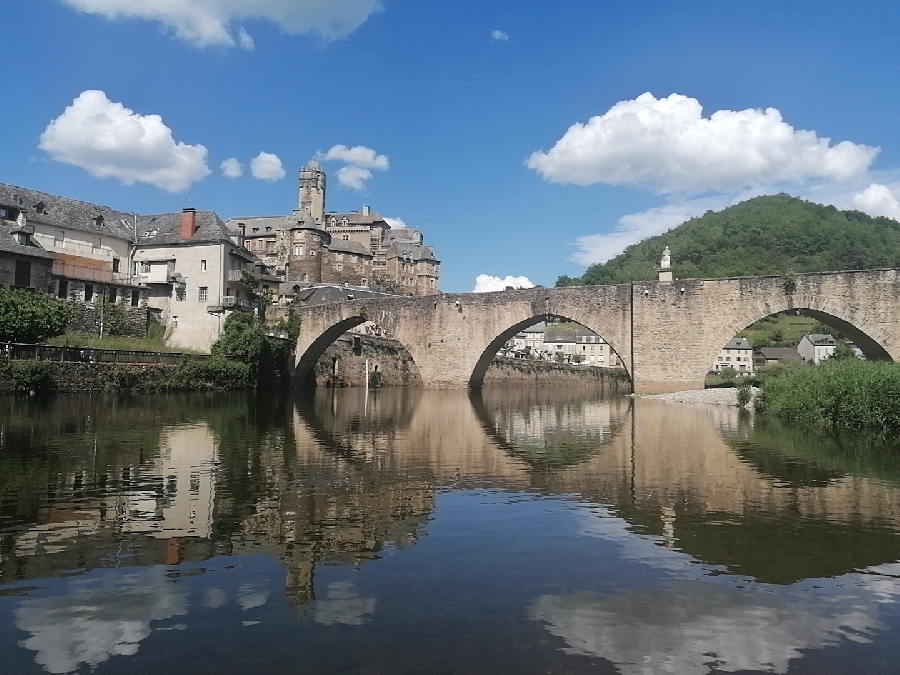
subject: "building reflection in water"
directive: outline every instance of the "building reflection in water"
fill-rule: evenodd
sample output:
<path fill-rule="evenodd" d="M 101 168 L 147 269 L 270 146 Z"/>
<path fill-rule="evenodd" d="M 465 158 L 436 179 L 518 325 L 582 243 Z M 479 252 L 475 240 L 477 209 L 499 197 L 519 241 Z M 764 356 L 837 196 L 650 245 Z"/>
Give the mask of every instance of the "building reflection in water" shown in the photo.
<path fill-rule="evenodd" d="M 594 590 L 536 596 L 525 612 L 565 642 L 568 653 L 605 657 L 627 673 L 704 673 L 715 663 L 720 670 L 760 669 L 781 672 L 804 650 L 836 644 L 841 639 L 864 641 L 883 628 L 878 606 L 896 601 L 900 584 L 900 505 L 897 466 L 842 462 L 840 450 L 777 445 L 784 431 L 743 419 L 735 409 L 693 407 L 556 390 L 486 391 L 482 394 L 397 389 L 380 391 L 328 390 L 293 400 L 240 397 L 121 403 L 111 411 L 67 403 L 48 410 L 11 409 L 0 436 L 3 513 L 0 523 L 0 583 L 59 576 L 64 570 L 140 566 L 127 575 L 77 586 L 63 597 L 24 599 L 16 611 L 16 625 L 30 635 L 24 643 L 49 672 L 71 672 L 82 662 L 92 667 L 117 654 L 134 654 L 153 621 L 187 614 L 187 598 L 157 590 L 162 567 L 224 555 L 264 554 L 287 567 L 285 593 L 298 613 L 321 625 L 363 626 L 375 616 L 379 602 L 345 581 L 316 586 L 315 571 L 321 563 L 359 565 L 378 560 L 386 550 L 413 546 L 439 514 L 439 494 L 474 487 L 552 495 L 582 503 L 580 534 L 616 543 L 622 558 L 664 575 L 655 586 L 603 595 Z M 221 608 L 232 598 L 245 612 L 268 602 L 267 589 L 246 584 L 237 589 L 206 588 L 201 601 L 205 608 Z M 826 590 L 812 591 L 806 579 L 817 579 Z M 11 460 L 31 465 L 18 474 Z"/>

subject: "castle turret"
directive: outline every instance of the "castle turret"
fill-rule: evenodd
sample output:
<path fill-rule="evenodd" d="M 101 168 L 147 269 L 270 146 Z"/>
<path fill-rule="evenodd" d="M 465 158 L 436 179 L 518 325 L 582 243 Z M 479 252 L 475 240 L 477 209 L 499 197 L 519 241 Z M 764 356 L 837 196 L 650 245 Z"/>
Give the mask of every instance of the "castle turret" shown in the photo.
<path fill-rule="evenodd" d="M 326 175 L 324 171 L 317 161 L 311 160 L 299 173 L 299 206 L 298 210 L 300 215 L 309 215 L 317 226 L 321 226 L 324 220 Z"/>

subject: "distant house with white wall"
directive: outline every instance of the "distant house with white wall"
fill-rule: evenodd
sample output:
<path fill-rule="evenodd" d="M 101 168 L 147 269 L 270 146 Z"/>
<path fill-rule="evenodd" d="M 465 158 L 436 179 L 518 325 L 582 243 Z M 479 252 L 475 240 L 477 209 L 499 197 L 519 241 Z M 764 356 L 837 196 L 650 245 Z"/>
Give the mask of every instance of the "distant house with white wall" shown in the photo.
<path fill-rule="evenodd" d="M 797 346 L 797 350 L 803 360 L 807 362 L 811 362 L 817 365 L 823 361 L 831 357 L 835 350 L 837 345 L 835 338 L 830 335 L 813 333 L 804 335 Z"/>
<path fill-rule="evenodd" d="M 741 374 L 749 375 L 754 372 L 753 350 L 751 344 L 747 338 L 737 337 L 729 341 L 721 350 L 712 366 L 711 370 L 719 372 L 727 368 L 731 368 Z"/>
<path fill-rule="evenodd" d="M 543 335 L 544 354 L 547 359 L 554 359 L 558 353 L 566 361 L 601 367 L 617 367 L 621 365 L 617 355 L 603 338 L 591 330 L 583 327 L 551 327 L 546 329 Z"/>
<path fill-rule="evenodd" d="M 516 334 L 511 342 L 512 349 L 517 352 L 526 352 L 537 355 L 544 351 L 544 332 L 546 329 L 546 322 L 541 322 L 525 329 Z"/>
<path fill-rule="evenodd" d="M 234 311 L 253 311 L 259 307 L 253 300 L 253 266 L 258 259 L 243 247 L 242 242 L 233 241 L 224 223 L 214 212 L 186 209 L 182 212 L 138 217 L 138 247 L 134 257 L 134 269 L 142 284 L 148 288 L 148 305 L 160 311 L 160 317 L 167 330 L 167 344 L 207 351 L 220 335 L 226 317 Z"/>

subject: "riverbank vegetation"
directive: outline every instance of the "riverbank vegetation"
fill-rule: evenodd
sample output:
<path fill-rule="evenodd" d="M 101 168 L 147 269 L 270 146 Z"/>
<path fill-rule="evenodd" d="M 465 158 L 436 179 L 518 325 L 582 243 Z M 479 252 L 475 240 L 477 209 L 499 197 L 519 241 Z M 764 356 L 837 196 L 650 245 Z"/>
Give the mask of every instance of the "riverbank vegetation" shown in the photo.
<path fill-rule="evenodd" d="M 0 288 L 0 342 L 36 343 L 49 337 L 59 335 L 64 331 L 73 313 L 66 303 L 44 293 L 10 288 Z"/>
<path fill-rule="evenodd" d="M 815 367 L 799 367 L 781 376 L 766 380 L 754 403 L 755 410 L 788 421 L 823 425 L 837 429 L 870 430 L 881 433 L 900 431 L 900 365 L 894 363 L 861 361 L 854 358 L 830 359 Z"/>

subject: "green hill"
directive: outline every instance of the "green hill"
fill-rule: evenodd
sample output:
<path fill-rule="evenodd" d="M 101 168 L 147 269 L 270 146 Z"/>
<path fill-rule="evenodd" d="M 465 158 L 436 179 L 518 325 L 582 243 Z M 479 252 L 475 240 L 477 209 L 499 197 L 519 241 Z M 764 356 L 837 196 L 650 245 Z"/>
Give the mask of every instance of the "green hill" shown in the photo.
<path fill-rule="evenodd" d="M 884 217 L 873 218 L 858 211 L 844 211 L 781 194 L 754 198 L 717 212 L 710 211 L 667 232 L 628 247 L 624 252 L 605 263 L 591 266 L 579 280 L 563 276 L 558 279 L 556 286 L 628 283 L 632 281 L 657 279 L 656 267 L 666 245 L 671 249 L 674 274 L 680 278 L 707 278 L 780 274 L 790 270 L 801 272 L 900 267 L 900 222 Z"/>

